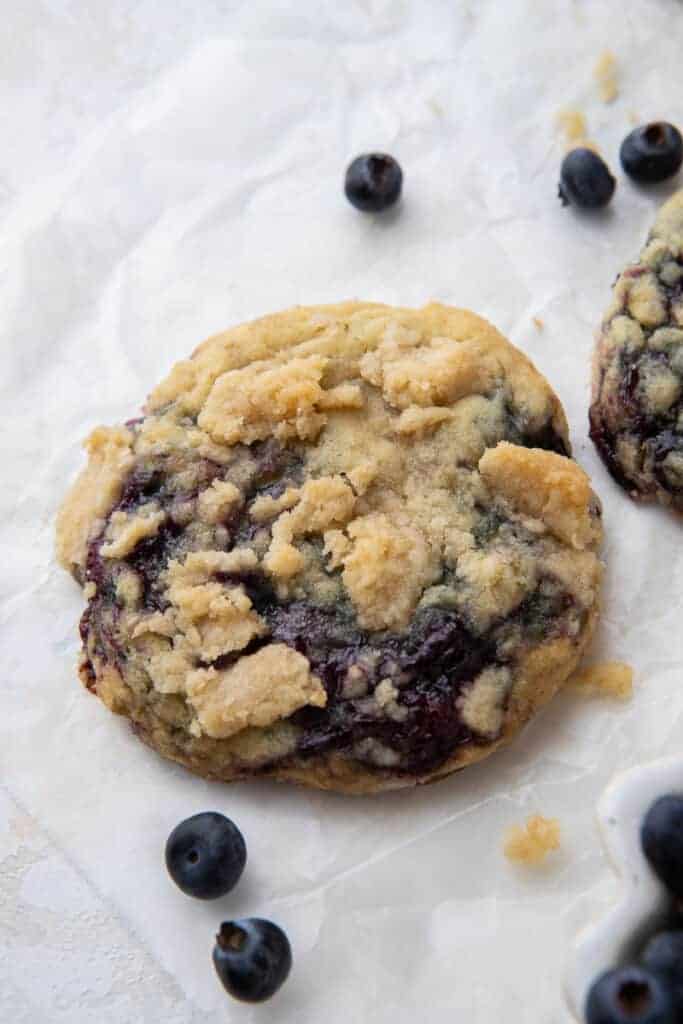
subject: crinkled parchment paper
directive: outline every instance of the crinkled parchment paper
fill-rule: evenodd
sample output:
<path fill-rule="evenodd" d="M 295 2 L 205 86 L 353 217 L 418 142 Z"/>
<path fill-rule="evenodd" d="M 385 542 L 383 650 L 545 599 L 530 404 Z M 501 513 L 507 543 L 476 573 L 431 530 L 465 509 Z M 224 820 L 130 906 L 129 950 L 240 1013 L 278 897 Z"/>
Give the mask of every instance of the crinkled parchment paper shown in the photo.
<path fill-rule="evenodd" d="M 554 116 L 565 105 L 584 110 L 591 135 L 615 166 L 618 143 L 633 121 L 659 116 L 683 123 L 683 10 L 677 0 L 433 0 L 198 0 L 28 1 L 6 6 L 0 43 L 0 322 L 2 361 L 0 820 L 0 1019 L 19 1024 L 236 1021 L 310 1024 L 372 1021 L 567 1024 L 559 980 L 570 936 L 613 898 L 616 884 L 600 849 L 593 817 L 595 799 L 614 771 L 679 747 L 683 731 L 680 523 L 662 510 L 638 508 L 615 488 L 587 440 L 586 418 L 591 341 L 617 269 L 637 252 L 664 191 L 641 191 L 622 180 L 609 212 L 588 219 L 561 208 L 554 194 L 561 151 Z M 607 575 L 604 618 L 592 657 L 625 659 L 636 668 L 636 696 L 627 706 L 566 693 L 508 750 L 480 767 L 420 792 L 353 800 L 268 785 L 212 786 L 160 761 L 76 682 L 78 589 L 53 563 L 53 516 L 68 481 L 83 462 L 79 442 L 93 425 L 129 418 L 161 375 L 206 335 L 243 319 L 293 304 L 356 297 L 408 304 L 434 298 L 471 307 L 490 318 L 545 371 L 566 404 L 577 458 L 591 473 L 605 506 Z M 166 878 L 162 857 L 166 834 L 183 816 L 204 808 L 222 809 L 242 825 L 249 844 L 249 868 L 236 893 L 215 905 L 188 901 Z M 210 956 L 215 926 L 223 916 L 273 915 L 291 934 L 296 958 L 292 978 L 271 1006 L 250 1008 L 230 1003 L 214 978 Z M 342 199 L 341 178 L 348 158 L 368 148 L 385 148 L 401 159 L 406 197 L 401 210 L 380 220 L 360 216 Z M 532 874 L 510 866 L 500 854 L 503 829 L 536 811 L 561 819 L 564 845 L 547 869 Z M 609 107 L 599 100 L 591 69 L 606 46 L 618 57 L 621 95 Z"/>

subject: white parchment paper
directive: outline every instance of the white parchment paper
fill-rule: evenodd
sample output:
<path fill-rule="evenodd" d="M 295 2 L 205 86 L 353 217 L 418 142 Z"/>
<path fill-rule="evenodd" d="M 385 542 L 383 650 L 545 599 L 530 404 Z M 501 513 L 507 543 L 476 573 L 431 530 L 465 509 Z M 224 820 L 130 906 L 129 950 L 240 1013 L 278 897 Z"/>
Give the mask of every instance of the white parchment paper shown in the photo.
<path fill-rule="evenodd" d="M 586 436 L 591 341 L 617 270 L 636 253 L 665 190 L 641 191 L 622 179 L 609 212 L 588 219 L 562 209 L 554 196 L 561 150 L 553 121 L 560 107 L 578 106 L 616 171 L 618 143 L 635 120 L 663 117 L 683 124 L 683 9 L 677 0 L 326 0 L 111 0 L 27 0 L 4 5 L 0 43 L 0 325 L 2 378 L 0 814 L 0 1019 L 21 1023 L 275 1021 L 279 1024 L 439 1021 L 567 1024 L 559 981 L 570 937 L 613 898 L 616 886 L 599 846 L 593 815 L 595 799 L 614 771 L 679 747 L 683 733 L 680 522 L 661 510 L 637 508 L 612 484 Z M 67 483 L 82 463 L 79 441 L 96 423 L 128 419 L 157 380 L 203 337 L 232 323 L 289 305 L 354 297 L 417 305 L 430 298 L 471 307 L 494 321 L 549 377 L 566 405 L 577 458 L 592 475 L 605 507 L 607 576 L 604 618 L 592 657 L 625 659 L 636 668 L 636 696 L 627 707 L 564 693 L 511 749 L 474 770 L 421 792 L 354 800 L 267 785 L 211 786 L 161 761 L 77 684 L 75 672 L 80 592 L 53 563 L 53 516 Z M 243 827 L 249 846 L 249 867 L 237 891 L 215 906 L 192 902 L 174 889 L 162 868 L 164 838 L 181 817 L 206 807 L 225 811 Z M 296 957 L 293 977 L 271 1005 L 252 1009 L 229 1002 L 214 977 L 209 953 L 219 919 L 244 913 L 272 916 L 290 932 Z M 370 147 L 397 155 L 406 174 L 403 207 L 383 220 L 362 217 L 345 202 L 340 186 L 347 160 Z M 563 849 L 547 869 L 531 874 L 510 867 L 501 854 L 504 827 L 536 811 L 561 818 Z M 605 46 L 619 59 L 621 96 L 609 107 L 598 99 L 591 70 Z"/>

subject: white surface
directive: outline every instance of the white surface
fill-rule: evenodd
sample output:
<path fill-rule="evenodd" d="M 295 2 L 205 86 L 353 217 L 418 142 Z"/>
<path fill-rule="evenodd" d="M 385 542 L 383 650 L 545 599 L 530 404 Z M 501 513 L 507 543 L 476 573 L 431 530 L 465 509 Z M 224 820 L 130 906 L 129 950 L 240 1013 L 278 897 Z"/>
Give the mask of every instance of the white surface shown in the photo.
<path fill-rule="evenodd" d="M 598 974 L 630 960 L 634 947 L 663 917 L 670 905 L 670 899 L 650 868 L 642 850 L 640 840 L 641 823 L 652 804 L 663 794 L 683 792 L 683 758 L 678 755 L 635 768 L 616 777 L 601 797 L 598 804 L 598 820 L 605 849 L 620 880 L 620 898 L 601 920 L 594 922 L 580 933 L 570 954 L 565 980 L 568 997 L 575 1015 L 579 1018 L 591 985 Z"/>
<path fill-rule="evenodd" d="M 609 905 L 618 890 L 593 826 L 593 803 L 614 771 L 679 747 L 683 722 L 680 524 L 661 510 L 636 508 L 610 482 L 585 435 L 591 340 L 617 269 L 638 250 L 660 197 L 621 182 L 609 213 L 589 219 L 562 209 L 554 196 L 560 155 L 553 118 L 562 105 L 579 105 L 612 164 L 631 114 L 683 121 L 682 8 L 675 0 L 471 0 L 327 0 L 112 0 L 9 0 L 0 39 L 0 163 L 3 486 L 0 493 L 2 668 L 0 767 L 2 782 L 0 1018 L 16 1024 L 233 1021 L 299 1024 L 468 1020 L 472 1024 L 566 1024 L 560 981 L 568 945 L 577 928 Z M 77 684 L 75 674 L 80 593 L 52 562 L 52 520 L 67 481 L 83 462 L 78 443 L 90 426 L 131 417 L 149 388 L 204 336 L 236 321 L 288 305 L 356 296 L 410 304 L 433 297 L 483 312 L 537 361 L 565 401 L 577 454 L 604 500 L 609 565 L 604 618 L 594 655 L 628 660 L 636 667 L 637 697 L 627 707 L 565 695 L 508 751 L 469 773 L 418 793 L 355 801 L 270 786 L 213 787 L 159 761 Z M 186 814 L 209 807 L 226 811 L 243 826 L 251 852 L 248 871 L 235 896 L 209 907 L 186 900 L 166 879 L 161 857 L 167 832 Z M 229 1003 L 212 974 L 213 930 L 222 915 L 271 914 L 291 932 L 296 960 L 292 979 L 270 1007 L 251 1009 Z M 362 217 L 344 202 L 340 185 L 346 161 L 369 146 L 395 152 L 405 171 L 405 201 L 400 212 L 381 221 Z M 501 857 L 502 830 L 535 810 L 562 819 L 564 846 L 548 869 L 529 875 Z M 610 108 L 596 98 L 591 69 L 606 44 L 620 59 L 623 92 Z"/>

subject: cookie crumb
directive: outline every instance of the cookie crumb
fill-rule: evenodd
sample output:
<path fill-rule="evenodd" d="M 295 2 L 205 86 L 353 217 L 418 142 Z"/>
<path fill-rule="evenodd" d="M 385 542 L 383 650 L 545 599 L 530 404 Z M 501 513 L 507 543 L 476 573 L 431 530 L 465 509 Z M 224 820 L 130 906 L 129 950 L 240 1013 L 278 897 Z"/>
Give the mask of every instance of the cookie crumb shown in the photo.
<path fill-rule="evenodd" d="M 560 825 L 558 819 L 549 819 L 539 815 L 535 815 L 528 818 L 525 826 L 515 825 L 508 830 L 504 845 L 504 853 L 507 859 L 514 862 L 535 865 L 543 863 L 550 852 L 560 848 Z"/>
<path fill-rule="evenodd" d="M 597 84 L 599 95 L 603 102 L 610 103 L 614 101 L 619 93 L 617 74 L 617 63 L 614 54 L 608 50 L 604 50 L 598 59 L 593 72 Z"/>
<path fill-rule="evenodd" d="M 557 122 L 560 129 L 564 135 L 567 146 L 573 147 L 580 141 L 586 140 L 587 132 L 587 125 L 585 117 L 581 111 L 571 108 L 565 108 L 557 113 Z"/>
<path fill-rule="evenodd" d="M 532 317 L 532 321 L 537 329 L 537 330 L 542 331 L 544 330 L 545 324 L 544 320 L 537 316 Z"/>
<path fill-rule="evenodd" d="M 576 673 L 570 680 L 570 686 L 588 695 L 594 695 L 614 697 L 620 700 L 629 700 L 633 693 L 633 668 L 627 664 L 618 662 L 606 662 L 587 667 Z"/>
<path fill-rule="evenodd" d="M 567 151 L 577 148 L 587 148 L 599 154 L 599 146 L 587 137 L 587 124 L 585 116 L 580 110 L 572 108 L 565 108 L 558 113 L 556 118 L 558 126 L 564 137 L 564 145 Z"/>

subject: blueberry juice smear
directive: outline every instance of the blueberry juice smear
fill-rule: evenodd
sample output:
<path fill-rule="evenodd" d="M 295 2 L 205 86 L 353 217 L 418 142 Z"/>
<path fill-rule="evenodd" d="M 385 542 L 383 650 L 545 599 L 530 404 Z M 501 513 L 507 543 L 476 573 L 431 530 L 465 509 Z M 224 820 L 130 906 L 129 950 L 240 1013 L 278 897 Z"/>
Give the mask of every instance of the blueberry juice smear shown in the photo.
<path fill-rule="evenodd" d="M 321 610 L 295 605 L 279 609 L 273 620 L 273 638 L 293 646 L 307 657 L 314 673 L 322 679 L 329 697 L 326 709 L 303 708 L 294 719 L 305 728 L 298 750 L 302 755 L 322 753 L 329 749 L 361 749 L 374 761 L 407 771 L 426 771 L 447 759 L 455 747 L 475 738 L 460 718 L 455 704 L 461 687 L 495 659 L 489 642 L 472 637 L 456 614 L 435 607 L 417 616 L 406 636 L 388 634 L 380 639 L 354 630 L 336 645 L 332 635 L 336 627 Z M 371 697 L 344 699 L 346 685 L 371 695 L 379 683 L 389 679 L 397 686 L 399 710 L 390 715 L 378 716 Z"/>

